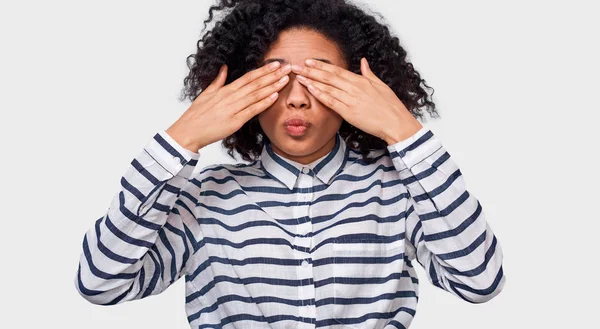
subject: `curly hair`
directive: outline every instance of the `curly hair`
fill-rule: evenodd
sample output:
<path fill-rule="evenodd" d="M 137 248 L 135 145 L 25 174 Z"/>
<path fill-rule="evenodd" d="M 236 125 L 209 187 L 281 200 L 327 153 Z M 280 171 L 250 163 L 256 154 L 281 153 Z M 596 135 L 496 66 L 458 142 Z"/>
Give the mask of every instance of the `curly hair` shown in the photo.
<path fill-rule="evenodd" d="M 185 79 L 180 99 L 193 101 L 216 77 L 222 64 L 228 64 L 227 84 L 239 78 L 247 72 L 257 68 L 272 43 L 276 41 L 280 32 L 290 29 L 308 29 L 319 33 L 337 45 L 350 71 L 360 75 L 360 58 L 366 57 L 373 72 L 394 91 L 397 96 L 415 118 L 424 119 L 422 106 L 434 117 L 440 117 L 431 98 L 420 84 L 432 90 L 420 76 L 411 63 L 406 60 L 407 53 L 385 23 L 379 23 L 376 18 L 344 0 L 222 0 L 209 8 L 209 19 L 204 21 L 204 26 L 213 19 L 213 10 L 224 11 L 225 18 L 216 22 L 211 30 L 207 31 L 197 43 L 197 53 L 187 56 L 188 75 Z M 247 161 L 255 161 L 259 156 L 267 138 L 255 116 L 234 133 L 221 141 L 232 158 L 234 149 Z M 387 142 L 363 131 L 343 120 L 339 132 L 349 147 L 361 153 L 364 162 L 373 162 L 368 156 L 371 150 L 387 150 Z"/>

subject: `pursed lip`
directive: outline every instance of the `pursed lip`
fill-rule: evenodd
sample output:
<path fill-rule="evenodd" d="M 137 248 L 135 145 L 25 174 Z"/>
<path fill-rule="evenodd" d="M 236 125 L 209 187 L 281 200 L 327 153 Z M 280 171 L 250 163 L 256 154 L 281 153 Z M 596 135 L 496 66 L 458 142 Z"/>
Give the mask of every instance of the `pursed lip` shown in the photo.
<path fill-rule="evenodd" d="M 309 127 L 311 123 L 309 121 L 302 117 L 298 116 L 292 116 L 284 121 L 284 125 L 287 126 L 291 126 L 289 125 L 296 126 L 302 126 Z"/>

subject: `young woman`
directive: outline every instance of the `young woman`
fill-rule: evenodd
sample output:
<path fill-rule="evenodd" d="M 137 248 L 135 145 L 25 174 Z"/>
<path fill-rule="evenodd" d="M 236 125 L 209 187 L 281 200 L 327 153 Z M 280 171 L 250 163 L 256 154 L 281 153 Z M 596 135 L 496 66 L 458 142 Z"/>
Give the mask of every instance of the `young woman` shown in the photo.
<path fill-rule="evenodd" d="M 186 310 L 191 328 L 290 328 L 339 327 L 366 328 L 408 328 L 416 312 L 419 282 L 412 261 L 417 260 L 432 284 L 470 303 L 487 302 L 501 291 L 506 281 L 502 268 L 502 250 L 476 197 L 466 190 L 464 176 L 438 137 L 419 123 L 423 107 L 436 117 L 435 105 L 420 85 L 423 81 L 406 58 L 406 52 L 385 26 L 358 8 L 341 0 L 305 1 L 224 1 L 210 8 L 210 20 L 214 10 L 232 9 L 203 37 L 195 55 L 191 56 L 183 95 L 193 102 L 186 112 L 164 131 L 158 132 L 131 163 L 108 210 L 85 235 L 75 285 L 82 296 L 94 304 L 114 304 L 158 294 L 185 276 Z M 214 164 L 193 173 L 203 146 L 222 140 L 232 157 L 235 149 L 249 164 Z"/>

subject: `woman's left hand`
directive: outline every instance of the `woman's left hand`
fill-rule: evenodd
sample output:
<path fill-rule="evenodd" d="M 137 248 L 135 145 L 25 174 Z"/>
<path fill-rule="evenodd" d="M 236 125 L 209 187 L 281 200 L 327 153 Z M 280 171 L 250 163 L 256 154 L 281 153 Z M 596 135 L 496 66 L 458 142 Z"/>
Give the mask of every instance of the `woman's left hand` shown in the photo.
<path fill-rule="evenodd" d="M 408 110 L 395 94 L 391 88 L 384 83 L 371 71 L 366 58 L 361 58 L 361 76 L 336 65 L 310 59 L 305 60 L 306 65 L 301 67 L 293 66 L 291 71 L 297 74 L 297 78 L 319 101 L 339 114 L 350 124 L 363 131 L 384 140 L 390 145 L 408 138 L 422 128 L 421 124 Z"/>

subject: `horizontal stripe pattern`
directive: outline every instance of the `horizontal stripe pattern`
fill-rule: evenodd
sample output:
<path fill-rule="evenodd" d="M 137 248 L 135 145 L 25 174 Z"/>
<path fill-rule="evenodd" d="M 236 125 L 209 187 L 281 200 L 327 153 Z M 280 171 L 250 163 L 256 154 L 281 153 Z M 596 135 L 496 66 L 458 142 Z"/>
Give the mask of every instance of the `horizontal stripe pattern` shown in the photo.
<path fill-rule="evenodd" d="M 487 220 L 480 203 L 467 189 L 461 171 L 431 130 L 423 128 L 408 139 L 371 153 L 374 163 L 365 163 L 360 153 L 349 147 L 338 133 L 332 151 L 309 164 L 302 164 L 277 155 L 267 141 L 258 160 L 244 164 L 213 164 L 193 173 L 200 155 L 183 148 L 164 131 L 158 132 L 132 161 L 121 179 L 121 189 L 114 197 L 107 212 L 84 234 L 81 255 L 74 283 L 81 296 L 94 304 L 111 305 L 159 294 L 181 277 L 185 277 L 187 319 L 192 328 L 233 328 L 237 327 L 290 328 L 352 327 L 357 328 L 408 328 L 416 313 L 419 283 L 413 260 L 423 267 L 431 284 L 470 303 L 486 302 L 501 292 L 506 280 L 502 267 L 502 249 Z"/>

